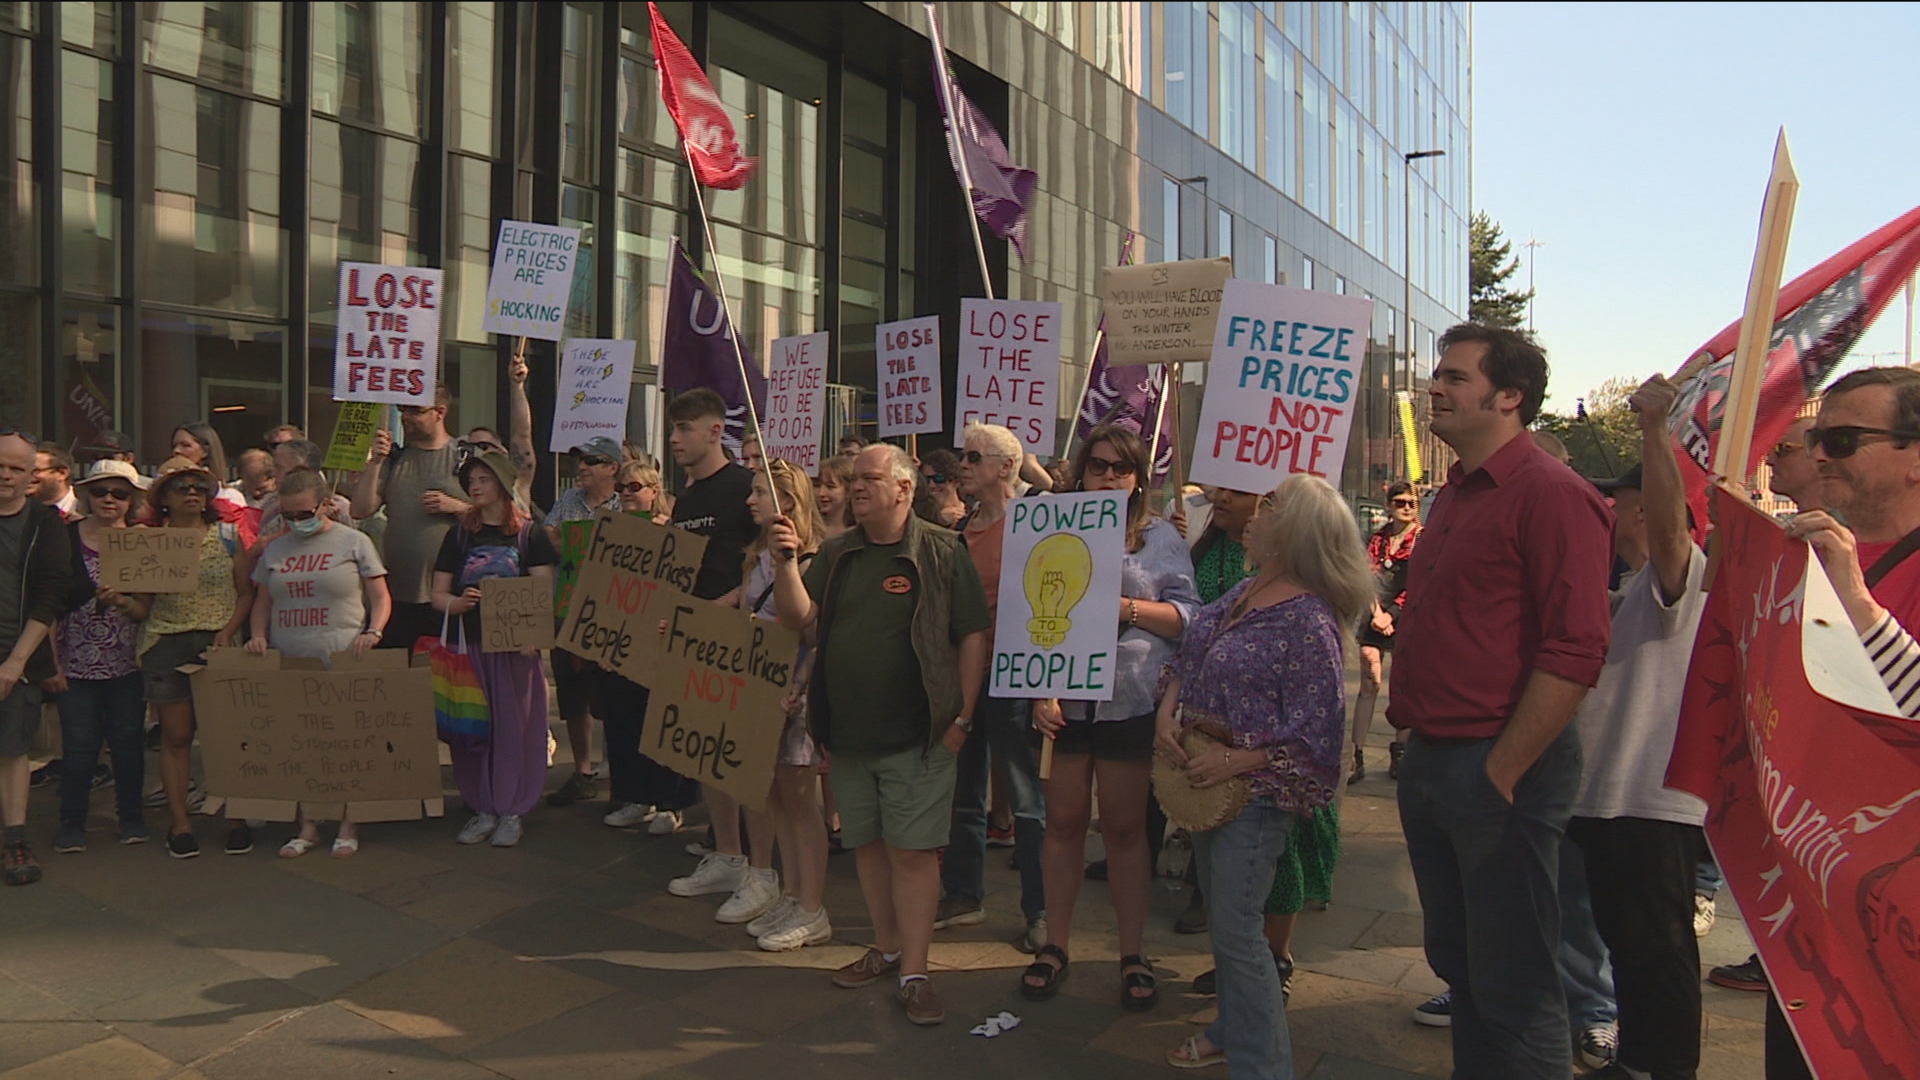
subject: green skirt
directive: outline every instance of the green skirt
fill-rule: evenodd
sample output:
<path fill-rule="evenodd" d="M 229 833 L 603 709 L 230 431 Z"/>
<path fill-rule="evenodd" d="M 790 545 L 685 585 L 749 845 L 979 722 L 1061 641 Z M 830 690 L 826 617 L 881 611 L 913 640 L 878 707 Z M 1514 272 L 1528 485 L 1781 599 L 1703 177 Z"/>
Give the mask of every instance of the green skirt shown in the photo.
<path fill-rule="evenodd" d="M 1340 849 L 1340 827 L 1336 804 L 1331 804 L 1297 820 L 1277 865 L 1274 881 L 1264 908 L 1266 915 L 1292 915 L 1302 910 L 1309 899 L 1325 904 L 1331 900 L 1331 884 Z"/>

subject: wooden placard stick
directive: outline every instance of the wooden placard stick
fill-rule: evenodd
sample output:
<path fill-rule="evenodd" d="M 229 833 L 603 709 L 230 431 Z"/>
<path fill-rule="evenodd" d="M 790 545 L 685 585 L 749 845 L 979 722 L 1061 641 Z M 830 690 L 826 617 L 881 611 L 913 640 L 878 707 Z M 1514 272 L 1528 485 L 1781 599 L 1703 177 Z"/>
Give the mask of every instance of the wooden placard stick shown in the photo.
<path fill-rule="evenodd" d="M 1757 420 L 1757 406 L 1766 371 L 1770 343 L 1799 183 L 1782 127 L 1778 135 L 1762 209 L 1761 220 L 1733 367 L 1712 469 L 1715 475 L 1743 485 L 1751 473 L 1751 444 Z"/>

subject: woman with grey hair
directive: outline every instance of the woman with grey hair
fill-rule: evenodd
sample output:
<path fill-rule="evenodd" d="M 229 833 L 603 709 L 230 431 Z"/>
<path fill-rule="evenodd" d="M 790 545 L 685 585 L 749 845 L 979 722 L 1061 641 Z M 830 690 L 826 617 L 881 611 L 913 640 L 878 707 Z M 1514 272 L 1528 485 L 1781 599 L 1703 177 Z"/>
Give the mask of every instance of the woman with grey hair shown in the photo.
<path fill-rule="evenodd" d="M 1163 674 L 1155 746 L 1202 789 L 1244 776 L 1251 797 L 1239 816 L 1219 826 L 1191 833 L 1202 884 L 1209 899 L 1218 991 L 1218 1019 L 1201 1034 L 1190 1037 L 1168 1055 L 1169 1064 L 1190 1069 L 1228 1060 L 1235 1078 L 1265 1080 L 1293 1075 L 1281 980 L 1266 947 L 1262 918 L 1279 862 L 1297 820 L 1331 804 L 1338 791 L 1345 720 L 1345 650 L 1374 596 L 1372 575 L 1353 520 L 1338 493 L 1325 480 L 1297 474 L 1279 485 L 1249 532 L 1249 556 L 1260 569 L 1196 615 L 1176 657 Z M 1188 757 L 1181 736 L 1195 725 L 1226 741 Z"/>

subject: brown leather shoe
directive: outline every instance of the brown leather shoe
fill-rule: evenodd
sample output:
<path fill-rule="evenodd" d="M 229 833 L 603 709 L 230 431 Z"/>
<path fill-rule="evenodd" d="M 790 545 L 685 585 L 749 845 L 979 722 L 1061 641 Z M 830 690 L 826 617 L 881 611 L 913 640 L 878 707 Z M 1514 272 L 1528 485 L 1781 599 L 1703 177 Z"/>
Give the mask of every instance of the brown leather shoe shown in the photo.
<path fill-rule="evenodd" d="M 917 1025 L 927 1026 L 940 1024 L 944 1021 L 945 1013 L 943 1002 L 928 980 L 922 978 L 911 980 L 897 990 L 897 996 L 904 1006 L 908 1020 Z"/>
<path fill-rule="evenodd" d="M 834 984 L 842 988 L 854 989 L 866 986 L 877 980 L 898 970 L 900 960 L 887 961 L 879 949 L 870 947 L 859 959 L 837 970 L 832 977 Z"/>

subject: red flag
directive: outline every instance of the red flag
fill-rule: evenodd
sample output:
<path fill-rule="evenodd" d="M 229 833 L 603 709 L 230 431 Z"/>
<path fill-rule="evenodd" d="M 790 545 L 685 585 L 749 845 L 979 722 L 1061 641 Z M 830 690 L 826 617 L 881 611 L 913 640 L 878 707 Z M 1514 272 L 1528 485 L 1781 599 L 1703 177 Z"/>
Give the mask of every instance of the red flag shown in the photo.
<path fill-rule="evenodd" d="M 654 3 L 649 2 L 653 43 L 659 73 L 662 98 L 682 137 L 683 144 L 698 183 L 708 187 L 732 190 L 743 186 L 758 164 L 756 160 L 742 156 L 731 119 L 697 61 L 671 28 Z"/>

